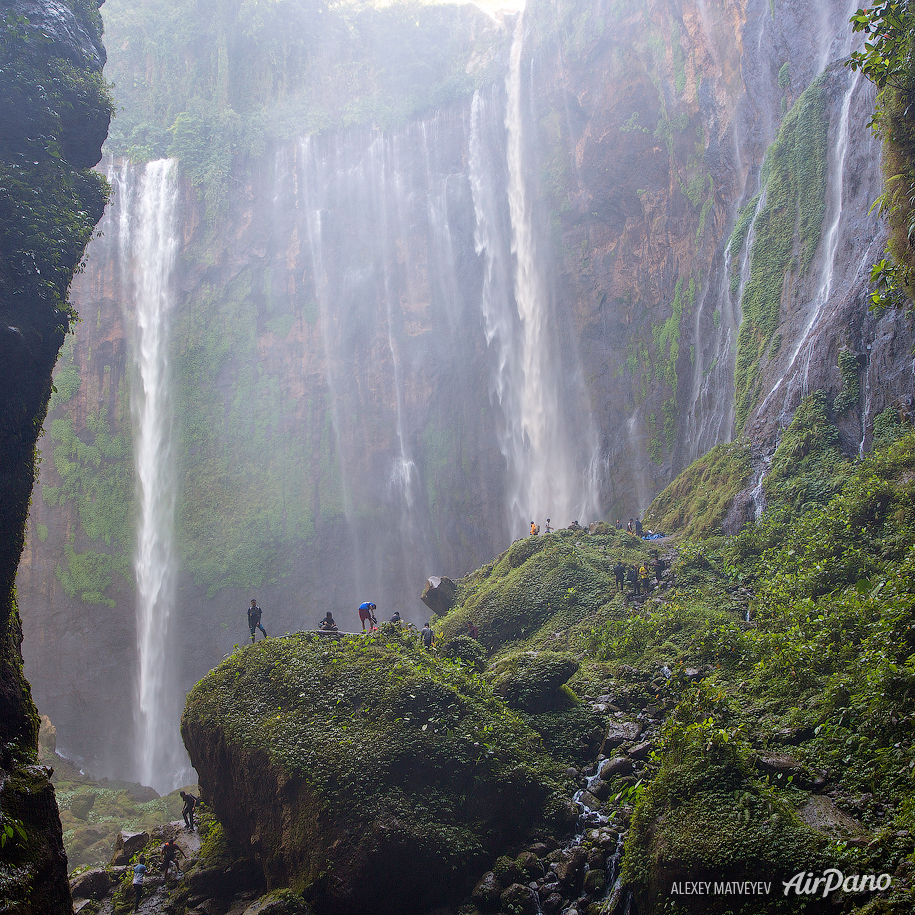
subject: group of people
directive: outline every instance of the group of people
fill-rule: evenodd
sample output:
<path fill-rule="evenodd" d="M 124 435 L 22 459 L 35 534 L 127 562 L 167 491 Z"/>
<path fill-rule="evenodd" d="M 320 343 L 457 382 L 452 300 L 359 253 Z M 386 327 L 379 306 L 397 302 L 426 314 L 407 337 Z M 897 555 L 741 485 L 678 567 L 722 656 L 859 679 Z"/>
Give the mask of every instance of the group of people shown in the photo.
<path fill-rule="evenodd" d="M 652 589 L 651 580 L 653 574 L 657 584 L 661 583 L 661 578 L 666 567 L 666 562 L 655 553 L 653 561 L 644 563 L 637 567 L 634 565 L 628 566 L 619 559 L 613 569 L 618 591 L 625 592 L 627 583 L 633 589 L 634 596 L 648 595 Z"/>
<path fill-rule="evenodd" d="M 363 632 L 365 632 L 367 623 L 369 632 L 378 631 L 378 622 L 375 614 L 377 607 L 373 602 L 364 602 L 359 606 L 358 610 Z M 335 632 L 339 631 L 331 611 L 327 611 L 324 618 L 319 622 L 318 631 L 325 632 Z M 398 625 L 403 622 L 399 611 L 395 611 L 390 619 L 390 623 Z"/>
<path fill-rule="evenodd" d="M 538 536 L 540 532 L 540 526 L 533 521 L 530 521 L 530 536 Z M 551 524 L 551 519 L 547 518 L 544 530 L 546 534 L 552 533 L 554 529 Z"/>
<path fill-rule="evenodd" d="M 187 857 L 185 853 L 176 842 L 174 838 L 168 838 L 161 849 L 161 863 L 163 876 L 167 879 L 173 866 L 177 877 L 183 876 L 178 861 L 178 856 Z M 134 905 L 134 912 L 138 911 L 143 892 L 146 877 L 149 871 L 145 856 L 141 856 L 133 869 L 132 884 L 135 896 Z M 179 792 L 183 802 L 182 813 L 186 829 L 192 832 L 195 828 L 194 820 L 196 808 L 201 804 L 198 797 L 183 790 Z"/>

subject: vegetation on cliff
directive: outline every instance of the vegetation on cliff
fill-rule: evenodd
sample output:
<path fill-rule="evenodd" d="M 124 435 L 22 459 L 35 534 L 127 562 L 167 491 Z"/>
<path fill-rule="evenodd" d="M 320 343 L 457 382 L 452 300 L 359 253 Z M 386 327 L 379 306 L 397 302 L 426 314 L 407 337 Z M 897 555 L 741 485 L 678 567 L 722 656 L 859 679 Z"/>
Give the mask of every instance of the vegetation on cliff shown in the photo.
<path fill-rule="evenodd" d="M 912 63 L 915 46 L 915 11 L 906 0 L 883 0 L 869 7 L 860 7 L 852 18 L 854 30 L 866 36 L 864 47 L 850 56 L 848 65 L 861 72 L 874 83 L 880 92 L 872 125 L 883 138 L 884 193 L 877 200 L 879 211 L 887 217 L 890 230 L 886 251 L 888 256 L 873 266 L 871 277 L 875 284 L 872 301 L 877 308 L 907 304 L 915 297 L 915 126 L 911 114 L 915 93 L 915 68 Z"/>
<path fill-rule="evenodd" d="M 101 23 L 96 4 L 77 0 L 48 8 L 42 3 L 24 4 L 4 15 L 0 25 L 0 270 L 0 358 L 5 371 L 0 406 L 0 909 L 31 915 L 54 915 L 71 910 L 59 817 L 47 770 L 37 764 L 38 719 L 22 669 L 21 630 L 14 588 L 36 465 L 36 444 L 52 389 L 51 372 L 64 336 L 75 316 L 67 301 L 68 286 L 106 201 L 106 183 L 90 169 L 98 161 L 112 107 L 100 75 L 104 57 L 100 44 Z"/>

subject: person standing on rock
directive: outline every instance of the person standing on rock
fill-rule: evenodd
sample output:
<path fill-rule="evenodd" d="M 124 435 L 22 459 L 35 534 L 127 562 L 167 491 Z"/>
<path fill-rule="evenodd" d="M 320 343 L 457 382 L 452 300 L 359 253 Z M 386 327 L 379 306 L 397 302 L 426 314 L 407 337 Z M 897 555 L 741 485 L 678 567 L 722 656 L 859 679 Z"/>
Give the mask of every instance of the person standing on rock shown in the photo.
<path fill-rule="evenodd" d="M 181 791 L 180 795 L 184 803 L 182 813 L 187 829 L 194 831 L 194 811 L 200 802 L 198 798 L 192 794 Z"/>
<path fill-rule="evenodd" d="M 252 643 L 255 643 L 255 637 L 256 629 L 260 629 L 265 639 L 267 638 L 267 634 L 261 622 L 262 609 L 257 606 L 256 599 L 252 599 L 251 604 L 247 611 L 249 629 L 250 629 Z"/>
<path fill-rule="evenodd" d="M 139 911 L 139 906 L 143 891 L 144 881 L 147 870 L 145 862 L 146 858 L 141 856 L 138 862 L 134 867 L 134 873 L 132 883 L 135 894 L 134 912 Z"/>
<path fill-rule="evenodd" d="M 173 838 L 169 838 L 163 846 L 161 851 L 163 876 L 167 879 L 171 865 L 173 864 L 178 877 L 182 877 L 182 872 L 179 866 L 177 857 L 179 854 L 183 857 L 187 857 L 184 853 Z"/>
<path fill-rule="evenodd" d="M 632 586 L 634 595 L 639 597 L 640 593 L 639 580 L 637 571 L 634 566 L 629 566 L 627 573 L 627 580 L 629 585 Z"/>
<path fill-rule="evenodd" d="M 431 627 L 431 623 L 427 622 L 422 629 L 420 634 L 424 647 L 428 650 L 432 649 L 434 642 L 434 634 Z"/>
<path fill-rule="evenodd" d="M 547 534 L 552 533 L 553 529 L 551 525 L 551 519 L 547 517 L 545 528 L 545 533 Z"/>

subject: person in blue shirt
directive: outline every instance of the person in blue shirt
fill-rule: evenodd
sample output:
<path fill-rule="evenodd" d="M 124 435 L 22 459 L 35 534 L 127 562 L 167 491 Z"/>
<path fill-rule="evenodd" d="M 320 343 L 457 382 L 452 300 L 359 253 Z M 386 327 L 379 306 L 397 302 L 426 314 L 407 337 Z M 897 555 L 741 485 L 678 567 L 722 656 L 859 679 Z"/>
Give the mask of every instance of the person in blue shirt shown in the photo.
<path fill-rule="evenodd" d="M 376 605 L 371 602 L 363 602 L 358 609 L 363 631 L 365 631 L 365 623 L 369 622 L 369 632 L 377 630 L 377 620 L 375 616 Z"/>
<path fill-rule="evenodd" d="M 134 911 L 139 911 L 139 906 L 143 891 L 144 879 L 147 872 L 147 868 L 145 862 L 145 857 L 140 857 L 138 862 L 134 867 L 134 875 L 132 881 L 135 893 L 135 900 Z"/>

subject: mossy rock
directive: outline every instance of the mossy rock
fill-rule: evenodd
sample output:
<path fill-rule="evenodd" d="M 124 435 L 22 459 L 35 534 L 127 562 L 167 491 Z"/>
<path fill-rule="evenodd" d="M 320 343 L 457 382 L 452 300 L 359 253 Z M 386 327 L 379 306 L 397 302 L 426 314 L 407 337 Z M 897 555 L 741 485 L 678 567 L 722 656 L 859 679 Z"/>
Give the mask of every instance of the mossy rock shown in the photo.
<path fill-rule="evenodd" d="M 578 672 L 580 665 L 576 659 L 565 653 L 544 651 L 540 652 L 525 652 L 500 658 L 491 668 L 487 676 L 496 691 L 512 708 L 531 713 L 540 713 L 572 707 L 576 704 L 569 691 L 561 689 L 572 676 Z"/>
<path fill-rule="evenodd" d="M 458 606 L 438 622 L 445 641 L 466 633 L 467 621 L 472 620 L 479 630 L 479 642 L 490 651 L 529 637 L 550 620 L 555 620 L 557 629 L 565 629 L 584 614 L 599 607 L 612 597 L 612 567 L 616 555 L 622 555 L 623 550 L 615 536 L 600 538 L 585 537 L 587 548 L 578 549 L 573 533 L 568 536 L 555 535 L 532 537 L 517 541 L 492 564 L 461 580 L 458 590 Z"/>
<path fill-rule="evenodd" d="M 479 642 L 468 635 L 459 635 L 441 644 L 438 652 L 444 657 L 454 660 L 460 660 L 478 669 L 485 667 L 486 651 Z"/>
<path fill-rule="evenodd" d="M 749 482 L 752 468 L 749 448 L 745 443 L 719 444 L 688 467 L 656 497 L 646 514 L 645 525 L 668 534 L 679 533 L 687 536 L 706 535 L 720 531 L 722 523 L 735 498 Z"/>
<path fill-rule="evenodd" d="M 389 631 L 331 641 L 307 633 L 265 641 L 238 651 L 200 682 L 188 697 L 181 730 L 204 795 L 234 848 L 253 848 L 269 886 L 291 886 L 327 913 L 396 912 L 405 897 L 419 910 L 463 895 L 493 855 L 523 838 L 556 804 L 558 766 L 545 753 L 538 735 L 494 695 L 490 686 L 465 666 L 440 659 L 421 649 L 408 632 Z"/>
<path fill-rule="evenodd" d="M 820 873 L 828 864 L 824 838 L 803 824 L 793 810 L 752 777 L 747 748 L 708 718 L 692 725 L 676 724 L 670 728 L 664 745 L 660 772 L 638 801 L 626 843 L 623 864 L 623 881 L 634 890 L 640 910 L 657 911 L 670 897 L 672 885 L 686 881 L 767 881 L 779 890 L 770 896 L 678 896 L 679 911 L 701 913 L 747 912 L 765 913 L 785 910 L 780 883 L 803 869 Z"/>

